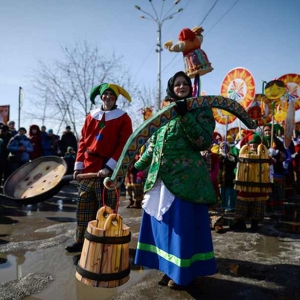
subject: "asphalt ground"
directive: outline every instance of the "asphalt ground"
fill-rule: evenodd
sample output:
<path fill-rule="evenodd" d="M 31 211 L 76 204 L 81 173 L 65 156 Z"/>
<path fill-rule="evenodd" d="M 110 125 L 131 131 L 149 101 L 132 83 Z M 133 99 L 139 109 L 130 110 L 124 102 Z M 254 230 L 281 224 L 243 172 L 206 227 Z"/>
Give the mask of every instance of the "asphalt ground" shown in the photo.
<path fill-rule="evenodd" d="M 173 290 L 157 284 L 163 274 L 157 270 L 150 270 L 133 264 L 142 211 L 141 209 L 126 208 L 128 201 L 125 196 L 121 196 L 119 211 L 124 223 L 129 226 L 132 236 L 130 244 L 130 263 L 131 269 L 130 278 L 128 282 L 116 288 L 96 288 L 88 286 L 78 281 L 75 277 L 78 254 L 69 255 L 63 248 L 73 242 L 75 230 L 75 218 L 77 191 L 76 185 L 70 184 L 63 187 L 61 191 L 51 199 L 34 205 L 20 206 L 1 200 L 0 223 L 0 300 L 24 299 L 29 300 L 99 299 L 103 300 L 110 299 L 140 299 L 252 299 L 290 299 L 300 299 L 300 223 L 297 215 L 300 204 L 299 197 L 294 197 L 281 211 L 267 214 L 257 233 L 250 232 L 250 224 L 247 224 L 247 230 L 242 232 L 234 232 L 228 228 L 233 219 L 233 213 L 225 213 L 225 234 L 219 234 L 212 231 L 214 247 L 219 272 L 213 276 L 198 278 L 184 291 Z"/>

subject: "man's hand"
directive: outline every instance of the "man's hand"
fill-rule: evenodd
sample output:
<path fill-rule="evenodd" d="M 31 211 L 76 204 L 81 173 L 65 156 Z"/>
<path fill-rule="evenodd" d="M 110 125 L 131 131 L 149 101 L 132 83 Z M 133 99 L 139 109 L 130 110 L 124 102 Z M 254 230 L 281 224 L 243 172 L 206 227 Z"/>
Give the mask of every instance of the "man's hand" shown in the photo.
<path fill-rule="evenodd" d="M 76 180 L 77 179 L 77 175 L 80 174 L 82 174 L 83 171 L 81 170 L 75 170 L 73 174 L 73 179 Z"/>
<path fill-rule="evenodd" d="M 100 170 L 97 175 L 99 177 L 106 177 L 112 172 L 106 168 L 104 168 Z"/>
<path fill-rule="evenodd" d="M 278 154 L 279 150 L 275 150 L 274 148 L 269 148 L 268 150 L 268 154 L 271 156 L 276 156 Z"/>

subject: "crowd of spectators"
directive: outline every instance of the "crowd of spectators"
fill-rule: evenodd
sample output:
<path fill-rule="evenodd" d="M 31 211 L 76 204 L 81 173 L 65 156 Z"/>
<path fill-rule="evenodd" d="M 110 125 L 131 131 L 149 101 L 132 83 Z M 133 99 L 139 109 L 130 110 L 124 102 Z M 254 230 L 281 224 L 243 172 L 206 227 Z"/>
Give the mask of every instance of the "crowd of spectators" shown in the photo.
<path fill-rule="evenodd" d="M 39 127 L 38 125 L 34 124 L 30 125 L 28 134 L 26 128 L 22 127 L 16 130 L 14 121 L 9 121 L 7 125 L 0 123 L 0 185 L 2 186 L 4 183 L 13 172 L 28 162 L 43 156 L 59 156 L 64 158 L 68 167 L 67 174 L 72 174 L 74 170 L 74 166 L 77 150 L 77 140 L 70 126 L 66 126 L 65 130 L 61 136 L 54 134 L 52 129 L 48 129 L 44 126 Z"/>

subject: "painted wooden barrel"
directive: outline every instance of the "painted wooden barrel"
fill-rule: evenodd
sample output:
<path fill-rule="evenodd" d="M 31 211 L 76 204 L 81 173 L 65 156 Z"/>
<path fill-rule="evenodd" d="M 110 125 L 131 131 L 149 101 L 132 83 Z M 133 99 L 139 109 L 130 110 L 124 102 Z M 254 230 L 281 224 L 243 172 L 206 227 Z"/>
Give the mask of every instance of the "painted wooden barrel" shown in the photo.
<path fill-rule="evenodd" d="M 76 269 L 76 278 L 84 284 L 95 287 L 108 288 L 113 288 L 121 285 L 125 283 L 129 280 L 130 269 L 129 258 L 129 244 L 131 237 L 130 228 L 123 223 L 122 218 L 119 214 L 115 214 L 111 208 L 107 207 L 101 207 L 98 211 L 96 220 L 90 221 L 86 230 L 84 243 L 80 259 Z"/>
<path fill-rule="evenodd" d="M 244 145 L 241 149 L 239 154 L 237 171 L 235 180 L 235 184 L 234 188 L 241 191 L 255 193 L 269 193 L 272 191 L 270 179 L 270 173 L 269 162 L 268 149 L 263 145 L 259 145 L 258 148 L 257 154 L 252 154 L 249 145 Z"/>

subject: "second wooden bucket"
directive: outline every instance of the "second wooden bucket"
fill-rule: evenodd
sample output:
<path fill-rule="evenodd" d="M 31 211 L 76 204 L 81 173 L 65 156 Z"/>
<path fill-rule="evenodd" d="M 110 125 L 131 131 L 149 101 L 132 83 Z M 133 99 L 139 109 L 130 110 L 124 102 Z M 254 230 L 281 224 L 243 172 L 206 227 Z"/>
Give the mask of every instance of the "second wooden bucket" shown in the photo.
<path fill-rule="evenodd" d="M 87 230 L 85 234 L 85 238 L 81 256 L 76 269 L 76 278 L 84 284 L 95 287 L 108 288 L 113 288 L 121 285 L 125 283 L 129 280 L 130 267 L 129 262 L 129 244 L 131 237 L 130 228 L 124 224 L 120 215 L 114 214 L 111 208 L 107 207 L 103 207 L 98 210 L 97 219 L 89 222 Z"/>

